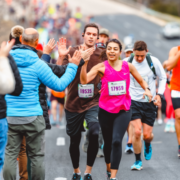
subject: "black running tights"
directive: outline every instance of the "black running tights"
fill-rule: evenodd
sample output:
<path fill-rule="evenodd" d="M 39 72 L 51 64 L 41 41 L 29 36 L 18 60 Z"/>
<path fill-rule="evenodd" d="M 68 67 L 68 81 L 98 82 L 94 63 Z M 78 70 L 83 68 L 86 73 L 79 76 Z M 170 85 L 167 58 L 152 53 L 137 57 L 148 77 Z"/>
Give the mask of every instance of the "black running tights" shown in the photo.
<path fill-rule="evenodd" d="M 103 136 L 104 140 L 104 151 L 106 165 L 107 164 L 111 163 L 111 169 L 118 169 L 121 160 L 122 152 L 122 140 L 127 129 L 131 118 L 131 110 L 129 111 L 125 111 L 123 110 L 116 114 L 113 114 L 106 111 L 100 108 L 99 111 L 99 120 L 102 131 Z"/>
<path fill-rule="evenodd" d="M 88 124 L 89 132 L 89 143 L 87 151 L 87 165 L 92 167 L 96 158 L 96 157 L 98 150 L 99 145 L 98 143 L 99 127 L 99 123 L 97 122 L 91 122 Z M 69 149 L 72 162 L 74 170 L 75 168 L 76 170 L 79 166 L 79 162 L 80 152 L 79 148 L 81 139 L 81 133 L 78 134 L 70 137 L 70 147 Z"/>

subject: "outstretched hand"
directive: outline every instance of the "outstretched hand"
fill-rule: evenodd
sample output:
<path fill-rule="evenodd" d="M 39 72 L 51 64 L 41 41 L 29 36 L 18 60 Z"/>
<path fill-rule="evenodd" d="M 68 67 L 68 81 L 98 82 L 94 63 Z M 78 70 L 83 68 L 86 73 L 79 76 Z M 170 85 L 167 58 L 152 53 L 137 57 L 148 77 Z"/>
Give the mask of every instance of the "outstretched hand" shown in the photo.
<path fill-rule="evenodd" d="M 69 53 L 68 55 L 68 59 L 70 63 L 73 63 L 77 65 L 78 66 L 82 57 L 81 54 L 81 52 L 77 50 L 74 52 L 72 59 Z"/>
<path fill-rule="evenodd" d="M 90 48 L 86 50 L 85 51 L 85 47 L 84 46 L 80 46 L 79 49 L 79 50 L 81 53 L 81 55 L 84 61 L 89 61 L 90 58 L 94 51 L 94 47 Z"/>
<path fill-rule="evenodd" d="M 43 42 L 43 54 L 48 54 L 49 55 L 53 50 L 56 46 L 54 38 L 52 40 L 51 38 L 47 44 L 46 46 Z"/>
<path fill-rule="evenodd" d="M 66 45 L 67 47 L 66 38 L 59 38 L 59 39 L 58 43 L 57 41 L 58 49 L 59 56 L 66 56 L 69 52 L 71 48 L 71 46 L 67 49 Z"/>
<path fill-rule="evenodd" d="M 11 42 L 7 44 L 4 40 L 4 42 L 2 42 L 0 50 L 0 57 L 7 57 L 9 53 L 9 52 L 12 48 L 15 42 L 15 40 L 13 39 L 10 41 Z"/>

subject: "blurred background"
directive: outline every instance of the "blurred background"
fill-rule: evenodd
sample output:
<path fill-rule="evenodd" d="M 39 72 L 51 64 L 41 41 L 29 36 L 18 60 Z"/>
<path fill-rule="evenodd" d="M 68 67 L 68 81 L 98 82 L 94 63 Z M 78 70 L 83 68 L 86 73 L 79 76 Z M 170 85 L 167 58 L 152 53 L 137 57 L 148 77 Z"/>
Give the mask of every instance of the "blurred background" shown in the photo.
<path fill-rule="evenodd" d="M 82 42 L 81 35 L 82 28 L 85 23 L 92 22 L 96 22 L 101 27 L 107 28 L 110 32 L 112 37 L 119 38 L 124 45 L 131 43 L 137 40 L 144 40 L 148 45 L 149 50 L 153 55 L 158 57 L 162 62 L 167 59 L 168 53 L 171 47 L 179 45 L 180 37 L 180 0 L 0 0 L 0 5 L 1 9 L 0 16 L 1 21 L 0 32 L 0 40 L 6 40 L 9 35 L 9 31 L 12 26 L 16 24 L 19 24 L 25 27 L 34 27 L 40 32 L 40 43 L 47 43 L 50 38 L 54 37 L 56 40 L 60 37 L 66 37 L 68 41 L 68 45 L 75 45 Z"/>

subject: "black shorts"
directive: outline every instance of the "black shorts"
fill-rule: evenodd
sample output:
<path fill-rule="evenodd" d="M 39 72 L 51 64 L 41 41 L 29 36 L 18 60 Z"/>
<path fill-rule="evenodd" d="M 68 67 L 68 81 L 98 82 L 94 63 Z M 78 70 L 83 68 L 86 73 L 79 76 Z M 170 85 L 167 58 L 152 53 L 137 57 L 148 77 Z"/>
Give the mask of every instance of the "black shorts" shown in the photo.
<path fill-rule="evenodd" d="M 150 126 L 153 126 L 156 118 L 157 110 L 157 109 L 153 102 L 150 103 L 146 102 L 140 102 L 134 101 L 132 100 L 131 104 L 132 114 L 131 121 L 138 119 L 141 119 L 141 122 L 146 124 Z"/>
<path fill-rule="evenodd" d="M 174 110 L 178 109 L 179 107 L 180 109 L 180 98 L 172 98 L 172 102 Z"/>
<path fill-rule="evenodd" d="M 60 104 L 64 105 L 65 99 L 66 98 L 60 98 L 56 97 L 51 94 L 50 101 L 52 101 L 57 100 L 59 104 Z"/>
<path fill-rule="evenodd" d="M 87 125 L 91 122 L 98 122 L 99 124 L 98 118 L 99 106 L 95 106 L 93 107 L 88 110 L 81 113 L 73 112 L 71 112 L 65 109 L 66 119 L 67 123 L 66 128 L 67 134 L 70 136 L 74 136 L 82 132 L 82 130 L 83 132 L 84 130 L 85 132 L 83 124 L 85 119 L 87 123 Z"/>

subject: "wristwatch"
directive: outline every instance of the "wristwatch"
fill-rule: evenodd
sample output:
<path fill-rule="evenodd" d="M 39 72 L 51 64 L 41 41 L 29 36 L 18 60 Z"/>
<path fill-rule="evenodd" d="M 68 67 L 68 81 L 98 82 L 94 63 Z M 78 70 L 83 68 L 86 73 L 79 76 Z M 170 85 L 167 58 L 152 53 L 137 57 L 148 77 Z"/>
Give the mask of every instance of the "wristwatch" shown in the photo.
<path fill-rule="evenodd" d="M 148 89 L 150 92 L 150 88 L 148 87 L 145 88 Z"/>

